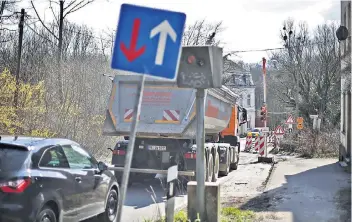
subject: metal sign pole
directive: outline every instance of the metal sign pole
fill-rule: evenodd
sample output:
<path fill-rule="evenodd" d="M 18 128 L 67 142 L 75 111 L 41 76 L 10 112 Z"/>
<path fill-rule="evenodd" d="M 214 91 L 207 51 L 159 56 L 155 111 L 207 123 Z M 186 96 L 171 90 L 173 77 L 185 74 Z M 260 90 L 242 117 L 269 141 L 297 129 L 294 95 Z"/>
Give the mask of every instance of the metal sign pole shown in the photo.
<path fill-rule="evenodd" d="M 178 174 L 178 167 L 176 164 L 175 166 L 171 166 L 168 170 L 167 179 L 167 193 L 166 212 L 166 222 L 173 222 L 174 220 L 174 214 L 175 202 L 176 188 L 175 188 L 177 180 Z"/>
<path fill-rule="evenodd" d="M 118 202 L 117 222 L 121 221 L 123 205 L 124 205 L 124 201 L 126 197 L 127 189 L 128 184 L 131 165 L 134 149 L 135 140 L 138 123 L 138 118 L 140 114 L 141 104 L 144 89 L 145 75 L 141 75 L 141 80 L 137 87 L 136 98 L 133 110 L 133 119 L 129 138 L 129 142 L 127 150 L 122 181 L 119 203 Z"/>
<path fill-rule="evenodd" d="M 204 122 L 205 110 L 205 89 L 197 89 L 196 94 L 196 114 L 197 128 L 196 143 L 197 147 L 196 164 L 196 174 L 197 188 L 196 188 L 198 212 L 200 216 L 201 221 L 205 221 L 205 166 L 205 146 L 204 148 L 205 142 Z"/>

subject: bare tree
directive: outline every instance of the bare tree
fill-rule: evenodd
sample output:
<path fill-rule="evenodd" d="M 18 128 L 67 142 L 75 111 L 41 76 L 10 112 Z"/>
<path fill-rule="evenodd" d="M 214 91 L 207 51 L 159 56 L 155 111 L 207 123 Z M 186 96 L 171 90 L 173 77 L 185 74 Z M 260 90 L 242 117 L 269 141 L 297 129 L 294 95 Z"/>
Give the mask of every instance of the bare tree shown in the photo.
<path fill-rule="evenodd" d="M 282 35 L 286 49 L 272 54 L 271 59 L 276 60 L 278 65 L 276 70 L 272 70 L 273 76 L 276 76 L 272 80 L 271 85 L 277 92 L 276 97 L 284 103 L 296 106 L 296 111 L 303 115 L 308 122 L 310 121 L 309 115 L 314 114 L 318 114 L 322 117 L 325 124 L 336 125 L 336 118 L 339 114 L 340 73 L 339 69 L 338 42 L 335 36 L 336 24 L 325 24 L 317 27 L 313 33 L 309 32 L 306 23 L 300 23 L 297 27 L 292 20 L 287 20 L 284 27 L 285 34 Z"/>
<path fill-rule="evenodd" d="M 183 39 L 183 45 L 185 46 L 200 45 L 206 45 L 207 41 L 210 38 L 208 37 L 214 35 L 214 39 L 213 37 L 211 43 L 213 45 L 217 45 L 221 42 L 217 40 L 216 39 L 217 34 L 221 33 L 224 29 L 222 22 L 212 23 L 207 22 L 204 18 L 203 20 L 197 21 L 194 24 L 187 27 L 184 32 Z"/>
<path fill-rule="evenodd" d="M 64 20 L 68 15 L 77 11 L 81 9 L 94 1 L 95 0 L 72 0 L 68 1 L 60 0 L 56 1 L 52 0 L 49 0 L 50 8 L 54 17 L 55 21 L 58 26 L 58 34 L 48 28 L 44 21 L 39 14 L 32 0 L 31 0 L 31 4 L 36 15 L 38 19 L 45 29 L 54 36 L 58 43 L 57 58 L 58 71 L 57 73 L 59 93 L 59 97 L 60 101 L 63 101 L 62 83 L 61 66 L 62 51 L 63 43 Z M 58 5 L 58 10 L 54 10 L 54 5 Z"/>

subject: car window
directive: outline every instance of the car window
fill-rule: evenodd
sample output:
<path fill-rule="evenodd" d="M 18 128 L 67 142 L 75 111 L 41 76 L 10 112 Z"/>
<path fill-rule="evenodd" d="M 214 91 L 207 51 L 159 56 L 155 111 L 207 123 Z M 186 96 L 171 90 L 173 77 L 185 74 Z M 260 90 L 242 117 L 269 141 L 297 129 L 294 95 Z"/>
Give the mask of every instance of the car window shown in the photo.
<path fill-rule="evenodd" d="M 3 172 L 16 171 L 22 168 L 29 154 L 29 151 L 23 148 L 15 146 L 4 144 L 0 144 L 0 175 L 2 171 Z"/>
<path fill-rule="evenodd" d="M 68 162 L 63 151 L 60 147 L 56 146 L 56 147 L 49 148 L 44 151 L 40 160 L 39 165 L 41 167 L 60 168 L 69 168 Z"/>
<path fill-rule="evenodd" d="M 89 153 L 80 147 L 75 145 L 65 145 L 67 146 L 63 146 L 63 149 L 67 158 L 69 165 L 71 169 L 88 169 L 97 168 L 97 166 L 95 162 L 89 154 Z"/>

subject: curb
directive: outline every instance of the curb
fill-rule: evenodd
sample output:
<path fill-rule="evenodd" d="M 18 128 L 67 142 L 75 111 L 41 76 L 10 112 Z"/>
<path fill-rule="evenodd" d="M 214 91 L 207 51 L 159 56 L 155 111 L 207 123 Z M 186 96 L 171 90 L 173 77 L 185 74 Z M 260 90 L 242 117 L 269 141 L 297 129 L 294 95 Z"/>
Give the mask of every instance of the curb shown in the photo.
<path fill-rule="evenodd" d="M 272 173 L 273 173 L 276 168 L 276 162 L 274 161 L 271 165 L 268 175 L 264 182 L 263 181 L 261 189 L 263 193 L 265 193 L 266 187 L 269 182 L 271 178 Z"/>

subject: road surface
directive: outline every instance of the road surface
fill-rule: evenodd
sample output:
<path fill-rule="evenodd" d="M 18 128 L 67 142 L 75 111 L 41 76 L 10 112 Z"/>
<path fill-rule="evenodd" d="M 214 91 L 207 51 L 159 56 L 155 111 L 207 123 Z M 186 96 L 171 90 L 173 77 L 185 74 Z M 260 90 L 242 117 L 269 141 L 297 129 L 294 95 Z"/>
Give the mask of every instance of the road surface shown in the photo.
<path fill-rule="evenodd" d="M 163 187 L 158 179 L 154 179 L 156 180 L 146 182 L 143 184 L 133 184 L 128 190 L 127 198 L 124 206 L 122 218 L 122 222 L 139 222 L 144 220 L 142 219 L 157 219 L 160 214 L 164 215 L 165 210 L 165 206 L 164 202 L 165 198 Z M 186 191 L 179 191 L 182 193 L 176 197 L 175 207 L 180 208 L 184 207 L 187 201 Z M 243 152 L 245 144 L 245 140 L 241 139 L 241 148 Z M 152 189 L 154 190 L 155 196 L 155 203 L 152 197 Z M 227 177 L 222 177 L 219 181 L 225 181 Z M 239 161 L 246 161 L 246 159 L 242 159 Z M 228 177 L 234 173 L 231 173 Z"/>
<path fill-rule="evenodd" d="M 157 219 L 160 214 L 164 215 L 165 210 L 165 206 L 164 202 L 165 198 L 164 191 L 160 181 L 156 180 L 146 182 L 142 184 L 134 184 L 128 188 L 127 198 L 123 209 L 122 222 L 143 222 L 144 219 Z M 263 183 L 269 174 L 270 165 L 257 163 L 257 154 L 241 152 L 240 155 L 240 161 L 238 169 L 232 172 L 227 176 L 219 178 L 220 183 L 224 186 L 221 187 L 221 196 L 226 197 L 234 197 L 234 195 L 245 196 L 250 193 L 254 193 L 257 194 L 259 188 Z M 175 206 L 180 209 L 186 206 L 187 200 L 187 196 L 184 192 L 176 198 Z M 241 151 L 244 151 L 245 139 L 241 139 Z M 155 195 L 153 194 L 152 189 L 154 190 Z M 152 197 L 152 196 L 154 196 L 155 202 Z"/>
<path fill-rule="evenodd" d="M 267 185 L 264 196 L 270 199 L 270 208 L 262 209 L 271 212 L 275 212 L 275 221 L 280 222 L 310 221 L 311 222 L 343 222 L 351 221 L 351 175 L 343 170 L 339 165 L 335 159 L 312 159 L 290 158 L 283 162 L 279 162 L 273 171 L 272 175 Z"/>

